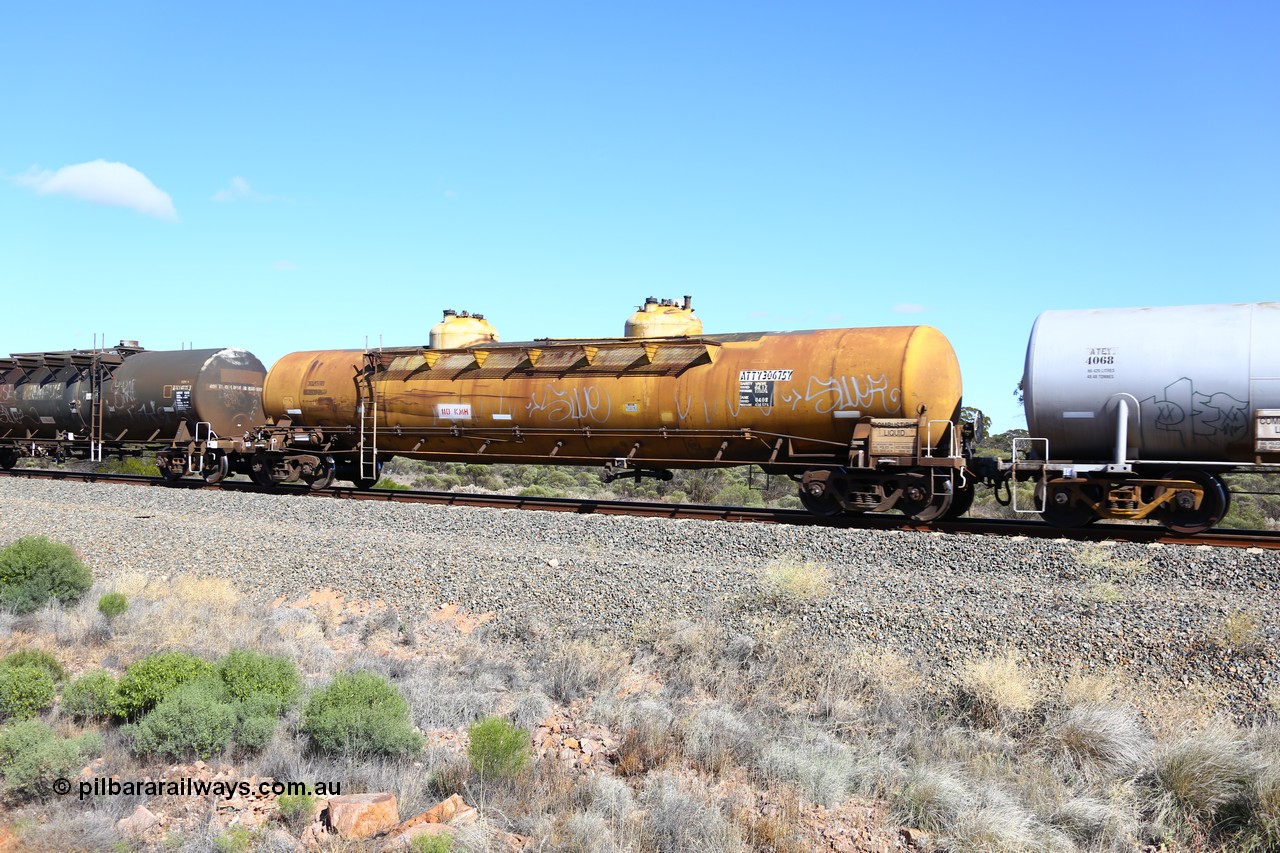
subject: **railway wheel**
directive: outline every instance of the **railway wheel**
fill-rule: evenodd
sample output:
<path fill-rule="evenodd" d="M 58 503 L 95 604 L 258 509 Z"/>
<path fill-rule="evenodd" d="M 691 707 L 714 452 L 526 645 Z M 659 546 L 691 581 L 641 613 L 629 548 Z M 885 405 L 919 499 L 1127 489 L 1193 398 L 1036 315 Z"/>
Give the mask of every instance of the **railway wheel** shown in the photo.
<path fill-rule="evenodd" d="M 1202 488 L 1203 496 L 1199 508 L 1194 508 L 1194 494 L 1187 490 L 1177 490 L 1160 517 L 1161 523 L 1175 533 L 1191 535 L 1208 530 L 1222 520 L 1227 513 L 1230 505 L 1229 492 L 1221 479 L 1213 474 L 1193 470 L 1168 472 L 1162 479 L 1192 481 Z M 1158 494 L 1164 493 L 1163 487 Z"/>
<path fill-rule="evenodd" d="M 303 479 L 312 490 L 322 490 L 328 488 L 335 479 L 336 469 L 336 463 L 332 456 L 326 455 L 321 458 L 322 465 L 320 469 L 311 475 L 303 475 Z"/>
<path fill-rule="evenodd" d="M 1083 527 L 1096 521 L 1099 517 L 1093 508 L 1078 502 L 1072 502 L 1072 489 L 1050 482 L 1047 487 L 1044 503 L 1045 509 L 1040 513 L 1043 519 L 1052 526 L 1064 529 Z M 1096 502 L 1100 496 L 1099 486 L 1079 486 L 1080 492 Z"/>
<path fill-rule="evenodd" d="M 211 452 L 206 453 L 202 461 L 202 475 L 207 484 L 215 484 L 222 481 L 229 472 L 229 460 L 225 453 Z"/>
<path fill-rule="evenodd" d="M 0 468 L 7 471 L 13 469 L 17 463 L 18 457 L 17 451 L 11 448 L 0 449 Z"/>
<path fill-rule="evenodd" d="M 798 493 L 801 504 L 810 513 L 818 516 L 829 517 L 841 514 L 844 509 L 840 504 L 828 491 L 816 496 L 811 494 L 802 486 Z"/>
<path fill-rule="evenodd" d="M 952 493 L 938 492 L 931 495 L 925 487 L 916 485 L 908 485 L 896 505 L 904 514 L 914 521 L 928 523 L 941 519 L 947 515 L 954 503 L 954 497 Z"/>

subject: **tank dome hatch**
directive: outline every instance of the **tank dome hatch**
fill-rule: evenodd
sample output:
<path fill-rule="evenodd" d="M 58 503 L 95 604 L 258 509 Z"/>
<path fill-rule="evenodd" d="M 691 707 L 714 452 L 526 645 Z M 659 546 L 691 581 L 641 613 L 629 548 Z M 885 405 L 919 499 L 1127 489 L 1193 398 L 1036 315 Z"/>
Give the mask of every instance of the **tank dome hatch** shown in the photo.
<path fill-rule="evenodd" d="M 429 349 L 454 349 L 499 342 L 498 331 L 479 313 L 471 314 L 466 311 L 458 312 L 451 309 L 444 309 L 442 320 L 430 329 Z"/>
<path fill-rule="evenodd" d="M 693 314 L 691 296 L 685 295 L 682 302 L 671 299 L 660 300 L 651 296 L 626 321 L 624 333 L 626 338 L 686 337 L 698 336 L 703 333 L 703 322 Z"/>

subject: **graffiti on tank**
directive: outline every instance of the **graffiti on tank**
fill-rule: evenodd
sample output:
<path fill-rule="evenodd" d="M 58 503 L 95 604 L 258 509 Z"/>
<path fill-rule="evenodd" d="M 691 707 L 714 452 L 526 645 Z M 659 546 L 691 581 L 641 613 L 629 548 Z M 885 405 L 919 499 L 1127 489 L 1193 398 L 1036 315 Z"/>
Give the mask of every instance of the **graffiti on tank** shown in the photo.
<path fill-rule="evenodd" d="M 887 375 L 882 373 L 878 378 L 868 374 L 861 378 L 854 376 L 829 377 L 822 379 L 816 376 L 810 376 L 803 392 L 797 389 L 787 389 L 780 393 L 779 400 L 794 410 L 802 403 L 813 403 L 816 413 L 825 414 L 839 410 L 856 410 L 877 409 L 887 414 L 901 413 L 901 389 L 890 385 Z"/>
<path fill-rule="evenodd" d="M 16 399 L 15 394 L 15 386 L 11 383 L 0 384 L 0 404 L 7 404 L 12 402 Z"/>
<path fill-rule="evenodd" d="M 42 385 L 28 384 L 23 385 L 20 394 L 22 399 L 30 401 L 61 399 L 64 395 L 66 386 L 64 382 L 50 382 Z"/>
<path fill-rule="evenodd" d="M 1250 427 L 1248 416 L 1248 400 L 1240 400 L 1225 392 L 1204 393 L 1196 390 L 1192 379 L 1184 377 L 1165 387 L 1163 395 L 1159 399 L 1154 395 L 1141 401 L 1143 421 L 1159 431 L 1177 433 L 1193 438 L 1240 438 L 1246 435 Z"/>
<path fill-rule="evenodd" d="M 131 379 L 126 382 L 112 382 L 112 403 L 116 409 L 120 409 L 129 408 L 135 401 L 135 380 Z"/>
<path fill-rule="evenodd" d="M 531 415 L 539 412 L 551 423 L 588 419 L 601 423 L 607 422 L 611 414 L 611 396 L 603 393 L 595 386 L 588 386 L 583 388 L 563 389 L 548 387 L 540 399 L 536 391 L 530 395 L 530 402 L 526 404 L 526 410 Z"/>

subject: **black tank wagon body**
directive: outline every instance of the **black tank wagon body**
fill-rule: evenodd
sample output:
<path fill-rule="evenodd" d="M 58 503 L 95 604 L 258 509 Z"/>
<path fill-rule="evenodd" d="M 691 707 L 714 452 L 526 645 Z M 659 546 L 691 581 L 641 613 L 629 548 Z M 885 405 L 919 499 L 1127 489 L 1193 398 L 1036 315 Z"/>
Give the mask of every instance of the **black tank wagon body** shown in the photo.
<path fill-rule="evenodd" d="M 102 460 L 104 455 L 141 453 L 187 439 L 204 439 L 211 436 L 240 434 L 262 423 L 261 391 L 265 368 L 251 352 L 236 348 L 148 351 L 129 340 L 107 349 L 14 354 L 0 361 L 0 466 L 11 469 L 22 456 Z"/>

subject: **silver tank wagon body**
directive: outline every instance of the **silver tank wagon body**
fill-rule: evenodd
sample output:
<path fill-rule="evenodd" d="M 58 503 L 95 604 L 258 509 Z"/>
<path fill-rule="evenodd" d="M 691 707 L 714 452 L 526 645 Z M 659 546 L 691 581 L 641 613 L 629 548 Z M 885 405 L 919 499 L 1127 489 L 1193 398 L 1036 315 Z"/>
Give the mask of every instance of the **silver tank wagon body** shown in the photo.
<path fill-rule="evenodd" d="M 1048 439 L 1051 459 L 1098 460 L 1111 458 L 1117 449 L 1118 408 L 1127 406 L 1128 459 L 1251 463 L 1256 459 L 1255 432 L 1259 410 L 1280 409 L 1280 302 L 1245 304 L 1051 311 L 1039 315 L 1029 340 L 1024 377 L 1025 405 L 1030 435 Z"/>

